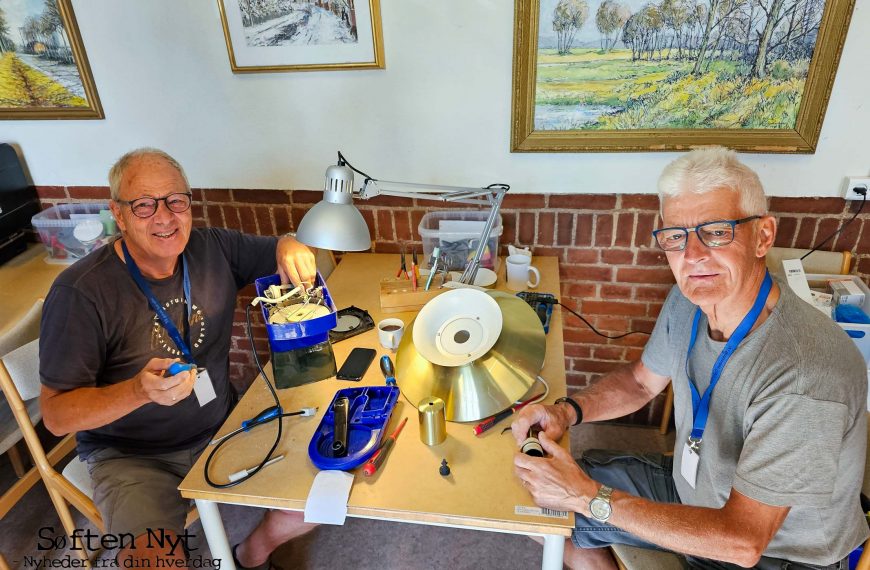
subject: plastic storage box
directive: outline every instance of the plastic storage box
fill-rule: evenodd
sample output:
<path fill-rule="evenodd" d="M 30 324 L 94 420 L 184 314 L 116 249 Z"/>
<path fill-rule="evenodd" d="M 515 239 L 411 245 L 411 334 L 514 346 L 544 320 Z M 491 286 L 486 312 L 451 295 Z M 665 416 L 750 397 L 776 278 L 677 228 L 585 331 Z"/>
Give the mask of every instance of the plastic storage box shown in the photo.
<path fill-rule="evenodd" d="M 49 254 L 49 261 L 61 263 L 72 263 L 108 242 L 118 232 L 107 202 L 96 203 L 62 204 L 47 209 L 33 216 L 31 220 L 34 229 L 39 235 Z"/>
<path fill-rule="evenodd" d="M 489 215 L 489 210 L 464 211 L 463 210 L 429 212 L 424 216 L 419 225 L 418 230 L 422 240 L 424 257 L 420 263 L 428 267 L 433 249 L 440 246 L 441 259 L 446 263 L 448 271 L 462 271 L 475 254 L 484 225 Z M 503 229 L 500 215 L 494 224 L 489 237 L 487 247 L 480 260 L 480 266 L 494 270 L 498 269 L 499 260 L 498 255 L 499 238 Z"/>

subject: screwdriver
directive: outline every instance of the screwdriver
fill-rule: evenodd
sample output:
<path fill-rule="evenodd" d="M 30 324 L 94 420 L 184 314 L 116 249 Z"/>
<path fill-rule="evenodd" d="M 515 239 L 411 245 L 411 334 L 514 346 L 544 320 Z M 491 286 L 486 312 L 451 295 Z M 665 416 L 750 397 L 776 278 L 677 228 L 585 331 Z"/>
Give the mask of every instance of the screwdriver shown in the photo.
<path fill-rule="evenodd" d="M 402 430 L 408 419 L 404 418 L 394 433 L 390 435 L 382 445 L 366 463 L 363 467 L 363 472 L 366 477 L 370 477 L 378 470 L 385 460 L 395 443 L 396 439 Z"/>
<path fill-rule="evenodd" d="M 395 371 L 393 363 L 391 359 L 388 355 L 381 356 L 380 365 L 381 370 L 384 375 L 386 384 L 389 386 L 396 386 Z"/>
<path fill-rule="evenodd" d="M 225 439 L 243 431 L 247 431 L 256 426 L 269 421 L 279 416 L 283 413 L 283 409 L 279 406 L 272 406 L 265 409 L 256 416 L 241 423 L 241 427 L 219 438 L 213 439 L 210 443 L 210 445 L 216 445 Z"/>
<path fill-rule="evenodd" d="M 173 362 L 167 370 L 167 373 L 170 377 L 176 375 L 184 371 L 187 371 L 195 368 L 194 364 L 183 363 L 179 362 Z"/>

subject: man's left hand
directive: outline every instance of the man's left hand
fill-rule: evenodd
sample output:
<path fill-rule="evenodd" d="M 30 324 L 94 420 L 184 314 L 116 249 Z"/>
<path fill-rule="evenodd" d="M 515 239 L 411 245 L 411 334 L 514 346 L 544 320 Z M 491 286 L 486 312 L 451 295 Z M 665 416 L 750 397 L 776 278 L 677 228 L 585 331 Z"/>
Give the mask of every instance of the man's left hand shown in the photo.
<path fill-rule="evenodd" d="M 522 480 L 524 486 L 532 496 L 535 503 L 539 506 L 556 510 L 577 512 L 589 516 L 588 502 L 597 492 L 599 485 L 583 472 L 570 454 L 557 443 L 548 437 L 545 432 L 539 432 L 538 438 L 544 450 L 549 457 L 539 458 L 517 453 L 514 460 L 514 469 L 516 476 Z"/>
<path fill-rule="evenodd" d="M 276 257 L 278 272 L 282 283 L 292 282 L 296 286 L 303 285 L 309 287 L 314 285 L 316 274 L 316 265 L 314 253 L 308 247 L 289 236 L 283 236 L 278 243 Z"/>

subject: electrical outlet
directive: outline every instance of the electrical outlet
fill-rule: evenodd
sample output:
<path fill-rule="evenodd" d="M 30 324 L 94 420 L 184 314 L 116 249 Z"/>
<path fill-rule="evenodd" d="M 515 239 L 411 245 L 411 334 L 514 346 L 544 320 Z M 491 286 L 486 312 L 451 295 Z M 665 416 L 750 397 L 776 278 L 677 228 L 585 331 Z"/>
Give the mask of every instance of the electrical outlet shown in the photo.
<path fill-rule="evenodd" d="M 848 177 L 845 194 L 845 200 L 860 200 L 865 199 L 861 195 L 853 190 L 857 187 L 863 187 L 867 194 L 866 199 L 870 200 L 870 177 Z"/>

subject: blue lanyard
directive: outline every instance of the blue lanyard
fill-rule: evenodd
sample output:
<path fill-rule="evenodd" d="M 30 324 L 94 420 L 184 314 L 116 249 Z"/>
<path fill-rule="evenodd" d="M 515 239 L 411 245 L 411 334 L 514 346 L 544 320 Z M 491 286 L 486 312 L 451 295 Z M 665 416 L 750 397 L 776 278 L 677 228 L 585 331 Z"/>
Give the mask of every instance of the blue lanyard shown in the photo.
<path fill-rule="evenodd" d="M 121 241 L 121 246 L 129 273 L 147 299 L 150 306 L 157 316 L 161 324 L 184 357 L 187 362 L 195 364 L 190 348 L 190 320 L 192 312 L 192 304 L 190 290 L 190 282 L 186 258 L 182 253 L 183 290 L 184 300 L 186 308 L 185 333 L 184 338 L 163 307 L 156 298 L 147 282 L 129 252 L 125 243 Z"/>
<path fill-rule="evenodd" d="M 693 321 L 689 346 L 687 353 L 685 368 L 692 396 L 693 416 L 693 427 L 689 440 L 689 446 L 698 452 L 708 417 L 712 393 L 727 362 L 751 330 L 761 313 L 772 286 L 771 275 L 767 272 L 753 306 L 743 319 L 726 344 L 713 366 L 710 383 L 702 397 L 699 393 L 693 379 L 689 374 L 688 364 L 690 355 L 696 341 L 699 323 L 702 312 L 700 308 L 696 310 Z"/>

